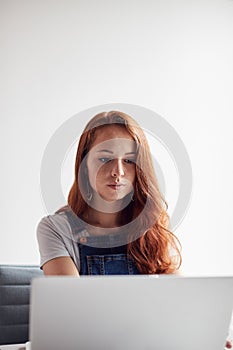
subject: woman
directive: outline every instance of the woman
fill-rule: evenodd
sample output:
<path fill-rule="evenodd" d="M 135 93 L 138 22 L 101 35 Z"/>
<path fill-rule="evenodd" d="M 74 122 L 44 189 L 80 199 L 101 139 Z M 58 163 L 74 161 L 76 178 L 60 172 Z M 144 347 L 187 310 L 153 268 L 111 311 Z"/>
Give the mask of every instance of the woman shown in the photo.
<path fill-rule="evenodd" d="M 77 151 L 75 169 L 75 179 L 68 196 L 68 205 L 60 209 L 54 214 L 43 218 L 38 226 L 37 234 L 41 257 L 41 267 L 46 275 L 74 275 L 117 274 L 165 274 L 174 273 L 180 268 L 181 258 L 178 239 L 168 228 L 167 206 L 160 192 L 154 171 L 148 143 L 142 130 L 132 118 L 123 112 L 113 111 L 101 113 L 93 117 L 86 126 L 81 136 Z"/>
<path fill-rule="evenodd" d="M 76 158 L 75 171 L 75 179 L 68 197 L 68 205 L 60 209 L 54 214 L 43 218 L 38 226 L 37 233 L 41 257 L 41 267 L 46 275 L 78 275 L 111 274 L 163 274 L 174 273 L 180 268 L 181 260 L 178 240 L 173 233 L 168 230 L 168 216 L 166 212 L 166 204 L 159 190 L 153 167 L 148 143 L 142 130 L 132 118 L 124 113 L 116 111 L 100 113 L 91 119 L 84 130 L 79 142 Z M 232 342 L 226 341 L 226 348 L 232 348 Z"/>

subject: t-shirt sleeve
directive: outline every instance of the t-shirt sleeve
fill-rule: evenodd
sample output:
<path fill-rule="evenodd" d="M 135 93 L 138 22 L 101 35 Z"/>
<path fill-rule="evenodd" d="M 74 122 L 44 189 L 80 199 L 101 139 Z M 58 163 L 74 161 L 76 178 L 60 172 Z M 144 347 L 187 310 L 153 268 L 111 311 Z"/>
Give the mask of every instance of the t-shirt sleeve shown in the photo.
<path fill-rule="evenodd" d="M 58 232 L 62 230 L 59 227 L 50 216 L 42 218 L 37 227 L 37 238 L 39 247 L 40 257 L 40 268 L 48 261 L 55 258 L 65 256 L 70 256 L 70 255 L 63 237 L 64 233 Z"/>

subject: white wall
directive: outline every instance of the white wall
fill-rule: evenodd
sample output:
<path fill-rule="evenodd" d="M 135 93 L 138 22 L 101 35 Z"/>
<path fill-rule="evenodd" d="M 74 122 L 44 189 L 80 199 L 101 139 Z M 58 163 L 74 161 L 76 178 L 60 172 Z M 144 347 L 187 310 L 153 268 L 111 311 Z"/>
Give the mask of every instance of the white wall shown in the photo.
<path fill-rule="evenodd" d="M 232 218 L 233 176 L 232 154 L 233 144 L 232 130 L 233 52 L 233 0 L 201 0 L 197 1 L 177 0 L 126 0 L 84 0 L 44 0 L 40 1 L 20 0 L 0 0 L 1 72 L 1 198 L 1 228 L 0 263 L 40 263 L 35 233 L 36 226 L 41 217 L 47 214 L 42 203 L 39 180 L 41 161 L 46 145 L 58 127 L 75 114 L 90 107 L 107 103 L 127 103 L 143 106 L 156 112 L 168 121 L 176 130 L 186 146 L 192 165 L 194 182 L 192 200 L 186 216 L 175 232 L 183 243 L 183 270 L 188 273 L 233 274 L 233 222 Z"/>

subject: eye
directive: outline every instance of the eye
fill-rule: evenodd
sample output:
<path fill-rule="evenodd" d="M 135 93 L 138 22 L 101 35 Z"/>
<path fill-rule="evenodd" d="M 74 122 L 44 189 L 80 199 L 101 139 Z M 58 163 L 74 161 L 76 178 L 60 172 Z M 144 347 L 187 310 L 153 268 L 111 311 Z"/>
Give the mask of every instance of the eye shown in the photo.
<path fill-rule="evenodd" d="M 99 157 L 99 161 L 103 163 L 106 163 L 111 161 L 113 159 L 105 157 L 101 157 L 100 159 Z"/>
<path fill-rule="evenodd" d="M 128 164 L 135 164 L 135 159 L 124 159 L 124 162 Z"/>

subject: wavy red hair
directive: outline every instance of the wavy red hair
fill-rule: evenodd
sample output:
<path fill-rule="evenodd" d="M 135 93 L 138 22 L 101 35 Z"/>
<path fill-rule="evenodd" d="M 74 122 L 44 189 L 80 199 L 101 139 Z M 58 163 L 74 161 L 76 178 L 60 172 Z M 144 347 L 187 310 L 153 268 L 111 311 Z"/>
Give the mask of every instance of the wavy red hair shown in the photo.
<path fill-rule="evenodd" d="M 145 274 L 151 274 L 174 273 L 181 265 L 180 243 L 177 237 L 168 229 L 169 223 L 169 218 L 167 212 L 167 205 L 160 191 L 153 166 L 151 154 L 147 140 L 141 127 L 137 124 L 135 120 L 125 113 L 119 111 L 101 112 L 93 117 L 86 126 L 80 138 L 76 155 L 75 170 L 75 179 L 68 196 L 68 203 L 71 208 L 81 219 L 88 208 L 87 200 L 81 195 L 87 193 L 90 186 L 87 176 L 79 176 L 79 171 L 92 145 L 97 130 L 104 130 L 105 125 L 117 124 L 125 128 L 137 144 L 136 175 L 134 194 L 133 199 L 127 207 L 122 211 L 123 223 L 127 223 L 131 222 L 130 231 L 133 238 L 137 231 L 136 239 L 131 239 L 127 246 L 128 253 L 133 259 L 140 273 Z"/>

